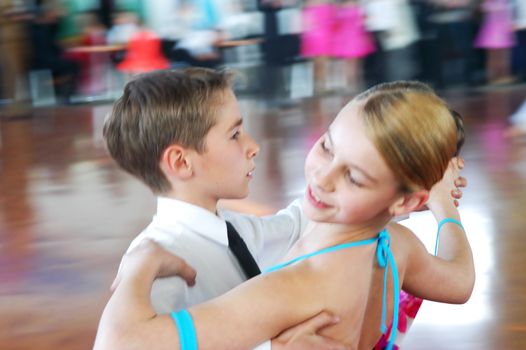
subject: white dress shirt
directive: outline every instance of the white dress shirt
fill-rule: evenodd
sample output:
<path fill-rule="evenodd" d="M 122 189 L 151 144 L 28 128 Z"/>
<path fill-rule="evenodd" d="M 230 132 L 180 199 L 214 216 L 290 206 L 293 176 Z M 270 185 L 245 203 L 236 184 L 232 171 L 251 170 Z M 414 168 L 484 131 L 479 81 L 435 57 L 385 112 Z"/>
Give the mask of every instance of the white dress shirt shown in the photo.
<path fill-rule="evenodd" d="M 170 313 L 211 299 L 225 293 L 245 281 L 244 273 L 229 249 L 225 219 L 230 221 L 244 240 L 259 266 L 263 270 L 279 262 L 301 235 L 307 220 L 302 211 L 299 198 L 275 215 L 260 217 L 225 211 L 220 211 L 217 216 L 205 209 L 188 203 L 159 196 L 157 212 L 149 226 L 133 240 L 128 250 L 134 247 L 146 238 L 156 241 L 166 249 L 182 258 L 197 271 L 196 284 L 190 288 L 180 277 L 171 277 L 156 280 L 153 285 L 151 297 L 154 308 L 158 314 Z M 270 349 L 270 342 L 268 342 L 258 349 Z"/>

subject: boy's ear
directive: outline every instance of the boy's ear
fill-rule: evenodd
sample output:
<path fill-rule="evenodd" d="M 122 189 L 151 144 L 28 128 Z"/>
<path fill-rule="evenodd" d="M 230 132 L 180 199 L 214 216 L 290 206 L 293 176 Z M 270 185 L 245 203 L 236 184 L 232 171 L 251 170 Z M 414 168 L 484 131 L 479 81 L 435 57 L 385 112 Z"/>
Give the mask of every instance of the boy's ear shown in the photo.
<path fill-rule="evenodd" d="M 395 216 L 399 216 L 407 214 L 419 209 L 426 204 L 429 197 L 429 190 L 422 189 L 406 194 L 404 194 L 398 199 L 389 207 L 389 211 L 390 215 Z"/>
<path fill-rule="evenodd" d="M 172 144 L 165 149 L 162 154 L 160 162 L 160 167 L 165 173 L 167 177 L 174 177 L 182 180 L 187 179 L 191 177 L 193 173 L 192 171 L 191 158 L 189 155 L 189 150 L 181 145 L 176 144 Z"/>

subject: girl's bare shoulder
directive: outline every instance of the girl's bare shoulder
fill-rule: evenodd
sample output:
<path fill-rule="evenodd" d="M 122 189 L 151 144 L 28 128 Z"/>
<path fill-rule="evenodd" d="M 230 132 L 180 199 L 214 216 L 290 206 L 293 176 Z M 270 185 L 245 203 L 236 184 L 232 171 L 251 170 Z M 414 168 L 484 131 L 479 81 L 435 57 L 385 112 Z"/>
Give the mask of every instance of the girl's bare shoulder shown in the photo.
<path fill-rule="evenodd" d="M 412 249 L 416 246 L 422 246 L 422 243 L 419 238 L 415 235 L 413 231 L 401 224 L 392 222 L 388 224 L 387 229 L 391 238 L 393 247 L 396 247 L 397 250 L 406 250 Z"/>
<path fill-rule="evenodd" d="M 405 226 L 396 222 L 390 222 L 387 226 L 387 230 L 391 237 L 398 239 L 402 239 L 406 238 L 410 239 L 414 237 L 415 238 L 416 238 L 415 234 L 408 228 Z"/>

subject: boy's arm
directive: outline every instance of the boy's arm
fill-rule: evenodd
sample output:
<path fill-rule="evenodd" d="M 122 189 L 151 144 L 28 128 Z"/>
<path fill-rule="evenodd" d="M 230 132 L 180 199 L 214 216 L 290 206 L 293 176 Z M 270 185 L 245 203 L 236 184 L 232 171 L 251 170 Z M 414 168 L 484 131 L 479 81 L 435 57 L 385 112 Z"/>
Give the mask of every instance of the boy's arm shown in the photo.
<path fill-rule="evenodd" d="M 260 234 L 255 239 L 260 242 L 260 253 L 259 260 L 263 269 L 273 266 L 283 260 L 288 252 L 301 236 L 307 224 L 308 219 L 303 211 L 301 197 L 290 203 L 287 207 L 283 208 L 274 215 L 261 218 L 259 230 L 255 232 Z"/>
<path fill-rule="evenodd" d="M 221 213 L 225 219 L 232 222 L 240 234 L 244 239 L 257 261 L 261 269 L 264 270 L 279 263 L 299 238 L 306 224 L 307 220 L 301 208 L 301 200 L 297 199 L 275 214 L 262 217 L 251 215 L 244 215 L 236 213 L 226 212 Z"/>
<path fill-rule="evenodd" d="M 453 223 L 445 223 L 439 233 L 439 249 L 436 257 L 428 253 L 418 239 L 412 235 L 411 248 L 404 281 L 404 289 L 414 295 L 423 298 L 437 301 L 453 303 L 462 303 L 468 300 L 473 290 L 475 275 L 472 253 L 466 234 L 461 227 Z M 457 159 L 453 159 L 442 180 L 434 186 L 430 192 L 428 206 L 438 223 L 444 219 L 449 218 L 460 221 L 460 216 L 451 196 L 451 192 L 455 187 L 455 180 L 458 176 L 459 167 Z"/>
<path fill-rule="evenodd" d="M 262 203 L 251 201 L 247 199 L 234 199 L 236 200 L 228 199 L 221 199 L 218 204 L 218 207 L 224 210 L 232 211 L 249 215 L 262 216 L 273 215 L 279 210 L 275 208 Z"/>

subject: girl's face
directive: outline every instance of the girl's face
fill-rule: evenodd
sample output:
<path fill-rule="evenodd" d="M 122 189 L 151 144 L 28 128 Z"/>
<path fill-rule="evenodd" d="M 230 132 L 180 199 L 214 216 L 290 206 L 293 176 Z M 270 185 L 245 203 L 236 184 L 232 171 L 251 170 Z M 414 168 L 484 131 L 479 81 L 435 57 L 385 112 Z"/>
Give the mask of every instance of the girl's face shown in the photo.
<path fill-rule="evenodd" d="M 360 104 L 353 101 L 346 106 L 338 115 L 326 132 L 316 143 L 308 154 L 305 165 L 305 172 L 307 187 L 303 205 L 305 213 L 313 221 L 343 224 L 357 224 L 372 223 L 378 218 L 385 218 L 390 215 L 389 206 L 401 197 L 397 180 L 371 141 L 367 138 L 362 120 Z"/>

